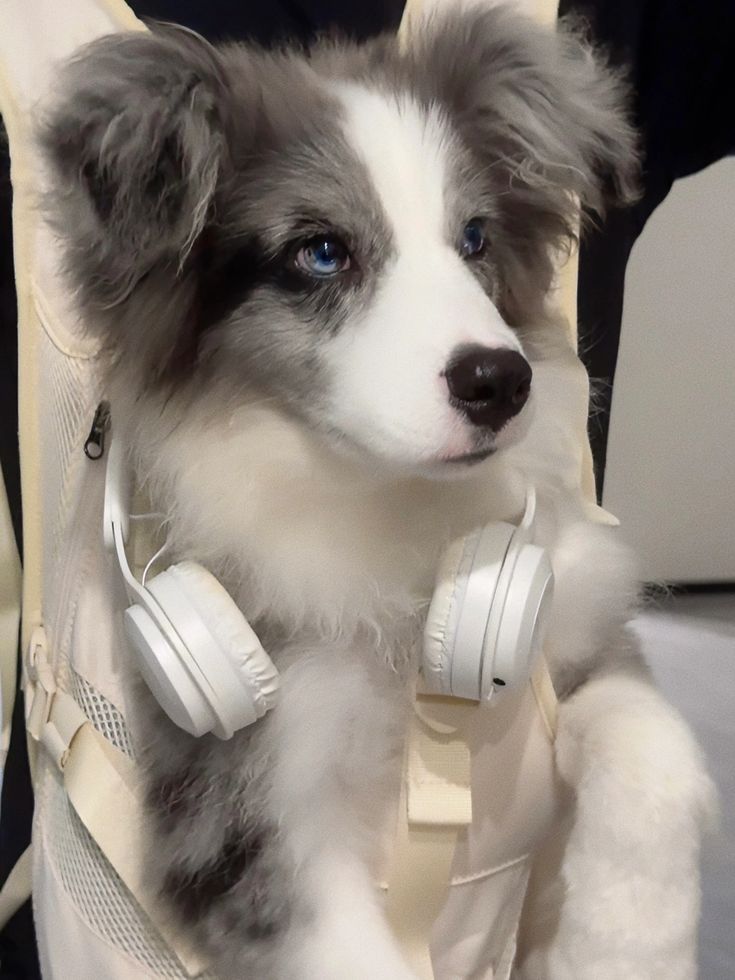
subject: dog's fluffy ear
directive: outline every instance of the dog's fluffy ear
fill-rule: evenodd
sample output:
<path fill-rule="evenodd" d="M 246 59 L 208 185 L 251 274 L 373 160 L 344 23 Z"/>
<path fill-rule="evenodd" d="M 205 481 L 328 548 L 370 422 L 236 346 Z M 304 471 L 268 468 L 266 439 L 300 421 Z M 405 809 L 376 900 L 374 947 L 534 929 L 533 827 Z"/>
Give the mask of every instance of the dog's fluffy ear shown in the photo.
<path fill-rule="evenodd" d="M 450 105 L 465 138 L 477 149 L 494 180 L 512 181 L 514 190 L 537 195 L 536 205 L 564 217 L 575 212 L 570 197 L 575 194 L 585 208 L 599 212 L 610 199 L 626 202 L 635 197 L 638 166 L 635 135 L 625 115 L 626 88 L 620 77 L 605 64 L 570 24 L 562 22 L 555 33 L 502 6 L 486 8 L 472 7 L 455 16 L 438 14 L 428 22 L 419 46 L 419 54 L 435 81 L 440 99 Z"/>
<path fill-rule="evenodd" d="M 221 97 L 224 84 L 217 52 L 206 42 L 189 31 L 168 28 L 157 34 L 127 34 L 107 37 L 90 44 L 60 72 L 57 103 L 50 108 L 38 134 L 51 172 L 49 210 L 84 272 L 87 297 L 102 306 L 114 305 L 157 262 L 181 263 L 201 231 L 209 211 L 221 169 L 224 148 L 222 108 L 228 101 Z"/>

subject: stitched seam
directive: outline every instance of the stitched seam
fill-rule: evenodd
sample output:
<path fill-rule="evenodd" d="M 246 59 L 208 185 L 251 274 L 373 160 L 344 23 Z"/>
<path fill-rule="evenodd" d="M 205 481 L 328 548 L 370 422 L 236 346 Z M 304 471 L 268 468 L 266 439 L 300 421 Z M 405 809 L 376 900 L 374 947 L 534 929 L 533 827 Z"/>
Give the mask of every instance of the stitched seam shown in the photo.
<path fill-rule="evenodd" d="M 450 886 L 456 886 L 471 883 L 486 878 L 527 861 L 530 855 L 527 853 L 521 856 L 489 869 L 484 869 L 470 875 L 462 876 L 452 877 L 450 881 Z"/>

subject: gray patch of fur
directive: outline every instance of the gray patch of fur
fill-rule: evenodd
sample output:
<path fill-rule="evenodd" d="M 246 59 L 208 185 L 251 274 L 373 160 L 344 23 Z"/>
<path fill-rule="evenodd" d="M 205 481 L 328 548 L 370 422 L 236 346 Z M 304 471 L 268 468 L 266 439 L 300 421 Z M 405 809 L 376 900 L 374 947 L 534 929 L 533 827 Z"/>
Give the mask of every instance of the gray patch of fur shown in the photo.
<path fill-rule="evenodd" d="M 277 949 L 296 915 L 306 916 L 308 911 L 294 901 L 293 874 L 275 822 L 268 812 L 270 750 L 268 720 L 238 732 L 228 743 L 210 736 L 195 740 L 172 724 L 141 683 L 138 701 L 138 713 L 141 762 L 147 775 L 146 800 L 151 819 L 148 861 L 152 888 L 160 894 L 182 927 L 191 930 L 203 949 L 210 954 L 222 979 L 275 975 L 273 964 Z"/>
<path fill-rule="evenodd" d="M 196 739 L 177 728 L 164 714 L 141 680 L 135 698 L 137 755 L 146 777 L 146 800 L 150 818 L 146 865 L 151 887 L 160 894 L 180 926 L 190 931 L 221 980 L 278 980 L 286 975 L 282 958 L 289 959 L 292 936 L 310 928 L 314 914 L 302 884 L 306 869 L 297 865 L 279 825 L 283 816 L 273 801 L 272 775 L 281 751 L 278 736 L 279 720 L 275 711 L 223 742 L 211 735 Z M 294 643 L 285 642 L 280 631 L 255 624 L 277 666 L 283 682 L 279 710 L 288 712 L 290 702 L 299 701 L 318 675 L 321 693 L 330 701 L 329 677 L 343 675 L 345 659 L 363 680 L 365 695 L 393 705 L 394 728 L 374 730 L 371 718 L 353 720 L 340 731 L 344 744 L 328 747 L 333 757 L 321 777 L 326 791 L 334 795 L 333 781 L 344 789 L 344 808 L 360 807 L 354 823 L 369 828 L 380 808 L 381 788 L 364 784 L 364 771 L 384 767 L 383 755 L 402 757 L 403 681 L 379 663 L 313 637 Z M 370 748 L 356 760 L 345 748 L 356 736 Z M 313 775 L 305 773 L 301 782 L 308 784 Z"/>
<path fill-rule="evenodd" d="M 54 173 L 48 209 L 67 245 L 67 263 L 89 330 L 102 330 L 111 348 L 119 352 L 132 347 L 142 361 L 166 361 L 188 344 L 186 312 L 194 291 L 193 281 L 179 270 L 203 228 L 221 174 L 225 125 L 221 107 L 225 83 L 213 52 L 184 31 L 175 37 L 151 38 L 142 34 L 111 36 L 88 46 L 60 72 L 60 98 L 39 135 Z M 168 317 L 163 316 L 164 301 L 146 303 L 140 292 L 143 276 L 152 279 L 172 309 Z M 154 294 L 153 282 L 142 290 Z"/>
<path fill-rule="evenodd" d="M 139 383 L 175 382 L 198 371 L 228 382 L 240 396 L 245 377 L 260 395 L 288 401 L 297 409 L 307 404 L 306 394 L 319 389 L 317 344 L 368 299 L 392 245 L 387 222 L 365 171 L 339 132 L 340 109 L 303 58 L 237 46 L 219 52 L 189 32 L 166 29 L 161 36 L 133 34 L 101 39 L 87 47 L 61 74 L 62 97 L 39 135 L 55 176 L 48 207 L 57 228 L 67 241 L 67 266 L 89 329 L 99 330 L 123 369 L 134 362 Z M 311 235 L 336 232 L 362 259 L 349 274 L 329 283 L 308 282 L 294 270 L 294 243 Z"/>

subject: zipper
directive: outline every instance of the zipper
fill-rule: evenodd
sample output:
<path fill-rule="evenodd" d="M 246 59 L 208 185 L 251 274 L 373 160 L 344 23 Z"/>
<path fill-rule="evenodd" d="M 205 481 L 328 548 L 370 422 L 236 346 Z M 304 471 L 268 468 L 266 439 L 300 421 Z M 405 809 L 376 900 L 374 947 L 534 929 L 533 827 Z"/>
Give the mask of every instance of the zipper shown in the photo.
<path fill-rule="evenodd" d="M 63 663 L 71 664 L 68 648 L 69 640 L 76 617 L 76 607 L 85 576 L 83 572 L 83 564 L 89 560 L 89 550 L 93 532 L 102 535 L 102 513 L 100 495 L 101 483 L 104 479 L 104 467 L 95 467 L 82 463 L 74 509 L 65 532 L 66 544 L 65 552 L 58 562 L 58 574 L 63 578 L 52 620 L 52 628 L 48 635 L 53 669 L 58 681 L 58 672 Z M 95 430 L 95 421 L 100 425 L 99 438 L 96 444 L 101 450 L 98 456 L 88 456 L 86 442 L 84 448 L 86 457 L 93 461 L 101 456 L 104 451 L 104 435 L 109 425 L 109 404 L 103 401 L 97 407 L 90 436 Z M 90 509 L 96 519 L 89 522 Z M 64 677 L 64 682 L 68 685 L 68 677 Z M 105 424 L 105 409 L 106 405 L 107 421 Z"/>
<path fill-rule="evenodd" d="M 104 399 L 97 406 L 90 431 L 84 445 L 84 452 L 88 459 L 95 460 L 101 458 L 104 453 L 106 434 L 110 426 L 110 403 Z"/>

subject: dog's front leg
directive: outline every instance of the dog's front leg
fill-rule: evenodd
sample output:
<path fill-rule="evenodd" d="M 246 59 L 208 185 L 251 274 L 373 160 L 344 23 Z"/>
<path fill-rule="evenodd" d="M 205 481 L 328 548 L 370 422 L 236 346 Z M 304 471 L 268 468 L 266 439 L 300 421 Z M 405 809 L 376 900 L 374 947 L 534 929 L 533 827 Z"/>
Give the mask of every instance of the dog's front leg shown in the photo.
<path fill-rule="evenodd" d="M 364 866 L 354 860 L 354 856 L 336 846 L 323 850 L 310 869 L 311 891 L 314 901 L 315 915 L 302 929 L 293 933 L 294 949 L 288 957 L 291 966 L 283 974 L 290 980 L 417 980 L 416 975 L 409 969 L 386 923 L 383 912 L 378 903 L 375 885 Z"/>
<path fill-rule="evenodd" d="M 400 776 L 407 701 L 399 676 L 369 650 L 292 647 L 278 653 L 281 686 L 277 707 L 256 725 L 237 734 L 230 742 L 184 742 L 195 756 L 186 760 L 183 779 L 158 778 L 159 833 L 154 843 L 155 861 L 162 870 L 166 897 L 185 923 L 194 928 L 220 980 L 415 980 L 386 924 L 375 879 L 382 837 Z M 158 763 L 151 759 L 151 775 L 170 765 L 175 732 L 169 739 L 155 739 L 162 755 Z"/>
<path fill-rule="evenodd" d="M 398 675 L 375 657 L 373 651 L 320 650 L 300 655 L 283 674 L 282 697 L 274 717 L 273 735 L 279 756 L 274 772 L 272 798 L 296 872 L 293 923 L 282 944 L 277 977 L 292 980 L 414 980 L 386 923 L 375 878 L 376 864 L 393 796 L 399 785 L 407 701 Z"/>
<path fill-rule="evenodd" d="M 520 977 L 529 980 L 692 980 L 696 975 L 696 943 L 700 896 L 698 860 L 703 826 L 713 807 L 714 793 L 699 750 L 685 723 L 652 686 L 640 665 L 632 664 L 592 678 L 560 706 L 557 757 L 560 772 L 576 793 L 576 805 L 565 839 L 550 850 L 552 865 L 555 857 L 558 875 L 542 877 L 540 890 L 529 896 Z"/>

